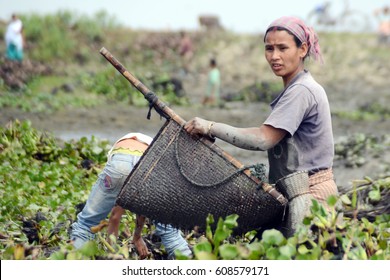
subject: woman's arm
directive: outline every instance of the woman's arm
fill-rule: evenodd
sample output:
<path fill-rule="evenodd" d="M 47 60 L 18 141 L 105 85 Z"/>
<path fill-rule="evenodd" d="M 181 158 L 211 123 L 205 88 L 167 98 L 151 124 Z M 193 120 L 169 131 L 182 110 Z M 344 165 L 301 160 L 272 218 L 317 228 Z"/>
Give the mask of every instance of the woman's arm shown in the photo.
<path fill-rule="evenodd" d="M 288 133 L 282 129 L 275 128 L 269 125 L 261 125 L 260 127 L 240 128 L 235 127 L 222 123 L 218 123 L 212 122 L 196 117 L 186 123 L 185 128 L 187 132 L 193 135 L 208 135 L 211 137 L 216 137 L 240 148 L 250 150 L 259 150 L 264 151 L 273 147 Z"/>

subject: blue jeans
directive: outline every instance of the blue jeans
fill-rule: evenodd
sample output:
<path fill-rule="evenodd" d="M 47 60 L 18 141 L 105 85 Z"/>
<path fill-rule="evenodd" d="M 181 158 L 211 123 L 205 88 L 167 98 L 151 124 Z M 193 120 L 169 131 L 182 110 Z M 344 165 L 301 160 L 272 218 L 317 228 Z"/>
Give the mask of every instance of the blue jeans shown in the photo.
<path fill-rule="evenodd" d="M 72 226 L 71 238 L 76 249 L 82 247 L 86 242 L 95 238 L 95 234 L 91 232 L 90 228 L 99 224 L 102 220 L 106 219 L 111 210 L 114 206 L 118 195 L 123 185 L 126 178 L 141 157 L 125 154 L 114 154 L 99 175 L 97 180 L 93 186 L 91 192 L 83 209 L 77 216 L 77 220 Z M 180 231 L 169 225 L 163 225 L 156 222 L 156 233 L 160 238 L 168 254 L 168 258 L 173 258 L 177 249 L 184 255 L 190 256 L 192 253 L 186 241 L 182 236 Z"/>

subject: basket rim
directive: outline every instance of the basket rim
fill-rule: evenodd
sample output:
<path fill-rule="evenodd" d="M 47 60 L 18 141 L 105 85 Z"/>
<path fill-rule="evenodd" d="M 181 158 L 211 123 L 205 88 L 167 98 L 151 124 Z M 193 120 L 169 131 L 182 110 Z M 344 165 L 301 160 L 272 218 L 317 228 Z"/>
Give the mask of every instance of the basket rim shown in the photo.
<path fill-rule="evenodd" d="M 308 171 L 306 170 L 299 170 L 301 171 L 297 171 L 287 175 L 279 179 L 275 182 L 275 186 L 276 185 L 282 181 L 294 176 L 295 176 L 302 173 L 307 173 L 308 175 Z"/>

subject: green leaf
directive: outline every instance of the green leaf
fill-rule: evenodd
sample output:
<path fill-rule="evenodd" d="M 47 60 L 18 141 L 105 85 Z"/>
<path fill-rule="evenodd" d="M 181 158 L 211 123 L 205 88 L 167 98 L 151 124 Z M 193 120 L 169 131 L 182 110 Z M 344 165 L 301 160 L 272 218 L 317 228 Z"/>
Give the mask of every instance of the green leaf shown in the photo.
<path fill-rule="evenodd" d="M 92 149 L 92 152 L 97 155 L 101 153 L 102 151 L 103 153 L 103 149 L 102 148 L 98 146 L 94 146 Z"/>
<path fill-rule="evenodd" d="M 232 231 L 225 227 L 224 222 L 222 218 L 220 218 L 217 225 L 217 228 L 214 234 L 214 246 L 217 248 L 221 242 L 230 236 L 231 232 Z"/>
<path fill-rule="evenodd" d="M 194 246 L 194 253 L 197 254 L 201 252 L 207 252 L 211 253 L 212 251 L 212 246 L 208 241 L 204 241 L 199 243 Z"/>
<path fill-rule="evenodd" d="M 214 219 L 212 215 L 210 213 L 206 219 L 206 221 L 207 227 L 206 225 L 206 230 L 205 234 L 207 239 L 211 241 L 213 240 L 213 236 L 211 228 L 211 225 L 214 224 Z"/>
<path fill-rule="evenodd" d="M 236 246 L 231 244 L 224 244 L 219 247 L 219 251 L 221 258 L 227 260 L 231 260 L 235 259 L 238 254 L 238 251 Z"/>
<path fill-rule="evenodd" d="M 39 206 L 34 203 L 32 203 L 28 206 L 28 210 L 29 209 L 33 211 L 37 211 L 41 208 Z"/>
<path fill-rule="evenodd" d="M 280 254 L 284 256 L 287 259 L 291 259 L 296 253 L 296 248 L 290 244 L 285 244 L 287 245 L 282 246 L 279 248 Z"/>
<path fill-rule="evenodd" d="M 377 202 L 381 200 L 381 194 L 379 190 L 371 190 L 368 195 L 370 200 L 374 202 Z"/>
<path fill-rule="evenodd" d="M 80 252 L 76 251 L 72 251 L 70 252 L 66 255 L 66 259 L 69 260 L 78 260 L 82 259 L 82 254 Z"/>
<path fill-rule="evenodd" d="M 318 211 L 319 211 L 319 204 L 317 200 L 313 199 L 312 201 L 312 205 L 311 208 L 314 214 L 315 213 Z"/>
<path fill-rule="evenodd" d="M 233 214 L 228 216 L 225 218 L 224 224 L 227 228 L 232 229 L 236 228 L 238 225 L 237 221 L 238 217 L 238 215 L 237 214 Z"/>
<path fill-rule="evenodd" d="M 203 252 L 200 252 L 195 255 L 196 257 L 196 259 L 201 260 L 217 260 L 217 257 L 211 253 L 210 252 L 206 252 L 202 251 Z"/>
<path fill-rule="evenodd" d="M 272 248 L 267 249 L 266 254 L 267 259 L 270 260 L 277 260 L 280 254 L 279 253 L 279 249 L 277 248 L 272 247 Z"/>
<path fill-rule="evenodd" d="M 265 230 L 262 235 L 262 240 L 270 245 L 274 245 L 278 246 L 282 244 L 285 240 L 285 239 L 282 233 L 279 231 L 275 229 L 270 229 L 272 230 Z"/>
<path fill-rule="evenodd" d="M 298 248 L 298 253 L 302 255 L 304 255 L 308 253 L 309 253 L 309 251 L 305 245 L 300 245 Z"/>
<path fill-rule="evenodd" d="M 343 204 L 347 205 L 351 205 L 352 203 L 349 197 L 345 194 L 344 194 L 340 196 L 340 198 Z"/>
<path fill-rule="evenodd" d="M 304 225 L 310 225 L 313 218 L 312 219 L 312 215 L 311 217 L 306 217 L 308 216 L 304 217 L 303 222 Z"/>
<path fill-rule="evenodd" d="M 265 250 L 263 244 L 262 246 L 261 242 L 254 242 L 246 245 L 246 247 L 249 251 L 248 259 L 255 260 L 253 259 L 258 259 L 265 254 Z"/>
<path fill-rule="evenodd" d="M 214 219 L 213 215 L 209 214 L 206 219 L 206 223 L 209 225 L 215 224 L 213 223 L 215 222 Z"/>
<path fill-rule="evenodd" d="M 65 259 L 65 255 L 63 251 L 56 251 L 58 252 L 54 252 L 50 257 L 50 259 L 55 260 L 63 260 Z"/>
<path fill-rule="evenodd" d="M 94 241 L 87 241 L 78 251 L 85 256 L 90 257 L 92 257 L 96 255 L 98 251 L 97 243 Z"/>
<path fill-rule="evenodd" d="M 378 243 L 379 246 L 382 250 L 386 250 L 388 247 L 388 240 L 380 239 Z"/>
<path fill-rule="evenodd" d="M 352 249 L 348 254 L 347 253 L 349 259 L 354 260 L 367 260 L 367 255 L 363 247 L 359 245 L 357 245 L 357 247 Z"/>
<path fill-rule="evenodd" d="M 327 200 L 327 204 L 332 207 L 336 205 L 337 201 L 337 197 L 333 195 L 332 195 L 328 197 Z"/>

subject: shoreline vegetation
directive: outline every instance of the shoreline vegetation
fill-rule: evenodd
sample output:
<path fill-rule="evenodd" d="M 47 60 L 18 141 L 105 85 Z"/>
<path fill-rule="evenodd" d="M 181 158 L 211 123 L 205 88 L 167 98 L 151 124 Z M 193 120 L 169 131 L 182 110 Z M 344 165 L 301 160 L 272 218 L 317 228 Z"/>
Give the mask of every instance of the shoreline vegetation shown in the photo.
<path fill-rule="evenodd" d="M 109 245 L 104 226 L 97 234 L 97 239 L 76 252 L 68 242 L 69 227 L 89 193 L 90 188 L 104 164 L 112 140 L 131 130 L 142 130 L 155 135 L 163 123 L 157 113 L 153 110 L 151 121 L 146 119 L 148 105 L 141 94 L 128 83 L 98 52 L 104 46 L 133 73 L 176 112 L 185 119 L 198 115 L 218 121 L 227 121 L 237 126 L 256 125 L 267 115 L 270 100 L 281 90 L 281 83 L 269 70 L 263 57 L 262 35 L 235 34 L 226 30 L 202 30 L 188 32 L 196 50 L 188 74 L 182 71 L 178 48 L 181 32 L 158 32 L 127 29 L 120 26 L 105 12 L 90 18 L 77 16 L 65 11 L 51 16 L 20 15 L 25 27 L 26 42 L 25 59 L 21 64 L 4 59 L 5 45 L 3 38 L 5 26 L 0 24 L 0 190 L 2 201 L 0 212 L 0 259 L 138 259 L 131 241 L 135 216 L 128 210 L 122 220 L 119 238 Z M 209 230 L 206 235 L 195 232 L 185 232 L 187 240 L 193 248 L 197 259 L 390 259 L 390 136 L 389 81 L 390 65 L 389 46 L 379 44 L 377 34 L 333 33 L 319 33 L 325 61 L 323 66 L 310 62 L 308 68 L 327 91 L 332 112 L 335 142 L 335 175 L 339 178 L 341 194 L 339 198 L 330 198 L 329 204 L 342 203 L 342 209 L 328 214 L 315 203 L 301 231 L 288 240 L 274 229 L 263 232 L 262 238 L 251 243 L 256 232 L 249 232 L 242 236 L 230 236 L 238 217 L 233 215 L 221 220 L 215 217 L 207 219 L 210 227 L 214 222 L 218 230 Z M 222 73 L 222 105 L 214 107 L 200 105 L 206 83 L 209 57 L 216 57 Z M 153 227 L 149 225 L 144 228 L 144 237 L 152 254 L 150 259 L 166 259 L 165 251 L 153 234 Z M 246 164 L 265 160 L 264 155 L 241 151 L 218 142 L 221 147 Z"/>

